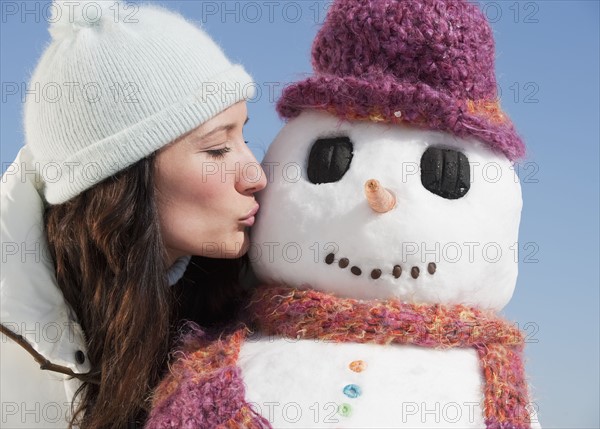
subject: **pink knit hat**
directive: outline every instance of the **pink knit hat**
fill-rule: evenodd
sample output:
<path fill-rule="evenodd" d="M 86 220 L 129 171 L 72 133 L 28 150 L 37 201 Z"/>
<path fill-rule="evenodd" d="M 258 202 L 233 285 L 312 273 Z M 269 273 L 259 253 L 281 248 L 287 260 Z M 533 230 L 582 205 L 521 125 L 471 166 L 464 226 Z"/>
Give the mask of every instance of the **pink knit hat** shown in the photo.
<path fill-rule="evenodd" d="M 481 10 L 475 5 L 463 0 L 335 0 L 330 7 L 326 20 L 314 42 L 312 52 L 313 76 L 285 88 L 276 108 L 283 118 L 293 118 L 306 108 L 325 110 L 343 119 L 405 123 L 448 132 L 460 137 L 474 136 L 513 160 L 524 156 L 525 147 L 508 116 L 502 112 L 499 102 L 494 69 L 494 43 L 491 29 Z"/>

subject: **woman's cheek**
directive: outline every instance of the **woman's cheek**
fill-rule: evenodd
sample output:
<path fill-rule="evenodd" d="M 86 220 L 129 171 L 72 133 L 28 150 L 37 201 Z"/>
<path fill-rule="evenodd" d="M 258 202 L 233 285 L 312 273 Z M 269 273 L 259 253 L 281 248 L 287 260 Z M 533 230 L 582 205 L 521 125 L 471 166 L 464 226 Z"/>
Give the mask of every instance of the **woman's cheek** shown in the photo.
<path fill-rule="evenodd" d="M 221 161 L 212 161 L 204 154 L 200 154 L 199 158 L 196 162 L 190 163 L 181 171 L 180 182 L 178 186 L 182 189 L 190 191 L 194 193 L 204 193 L 209 196 L 217 195 L 219 191 L 214 189 L 220 186 L 221 178 Z"/>
<path fill-rule="evenodd" d="M 219 170 L 209 174 L 202 174 L 202 173 L 194 175 L 188 182 L 188 187 L 193 184 L 194 193 L 210 198 L 217 198 L 223 194 L 223 190 L 226 186 L 228 179 L 224 173 L 223 175 L 220 167 Z"/>

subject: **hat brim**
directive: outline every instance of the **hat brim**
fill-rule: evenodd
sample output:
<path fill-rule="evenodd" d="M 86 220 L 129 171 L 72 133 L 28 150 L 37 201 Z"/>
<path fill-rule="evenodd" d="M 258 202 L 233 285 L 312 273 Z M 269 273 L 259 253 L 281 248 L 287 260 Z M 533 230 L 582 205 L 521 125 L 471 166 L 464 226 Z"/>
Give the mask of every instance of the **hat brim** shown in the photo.
<path fill-rule="evenodd" d="M 350 120 L 371 119 L 395 123 L 404 123 L 436 130 L 449 132 L 459 137 L 467 137 L 472 136 L 484 142 L 494 149 L 503 153 L 511 162 L 525 156 L 525 146 L 507 115 L 495 116 L 483 110 L 473 111 L 466 100 L 459 100 L 444 92 L 439 91 L 424 83 L 399 82 L 391 76 L 343 77 L 332 75 L 315 75 L 285 88 L 277 105 L 278 112 L 282 118 L 289 119 L 296 117 L 305 109 L 326 110 L 341 118 Z"/>

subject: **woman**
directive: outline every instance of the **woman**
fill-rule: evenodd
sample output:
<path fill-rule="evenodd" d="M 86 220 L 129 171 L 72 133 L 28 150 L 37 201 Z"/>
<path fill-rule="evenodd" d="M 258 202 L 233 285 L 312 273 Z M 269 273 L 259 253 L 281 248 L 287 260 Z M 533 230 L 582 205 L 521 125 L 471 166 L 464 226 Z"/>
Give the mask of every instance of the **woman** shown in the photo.
<path fill-rule="evenodd" d="M 262 171 L 243 139 L 242 129 L 247 120 L 246 99 L 253 96 L 253 82 L 241 66 L 232 64 L 204 32 L 178 15 L 157 6 L 143 5 L 133 10 L 117 2 L 54 2 L 51 39 L 31 78 L 30 86 L 76 90 L 58 96 L 28 97 L 24 110 L 26 144 L 2 177 L 2 328 L 7 335 L 1 343 L 3 427 L 63 427 L 77 425 L 83 428 L 118 428 L 143 424 L 150 393 L 168 366 L 168 352 L 186 319 L 215 329 L 233 318 L 244 294 L 239 282 L 249 244 L 247 232 L 258 209 L 253 195 L 267 185 Z M 57 371 L 40 371 L 32 355 L 46 368 Z"/>

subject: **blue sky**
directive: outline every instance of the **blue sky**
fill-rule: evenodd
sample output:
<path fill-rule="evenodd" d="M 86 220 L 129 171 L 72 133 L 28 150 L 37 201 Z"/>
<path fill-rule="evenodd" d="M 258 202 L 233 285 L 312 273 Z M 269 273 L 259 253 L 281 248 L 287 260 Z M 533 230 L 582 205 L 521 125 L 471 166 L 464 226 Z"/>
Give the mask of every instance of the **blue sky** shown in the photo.
<path fill-rule="evenodd" d="M 527 346 L 527 368 L 543 428 L 600 428 L 598 410 L 599 396 L 599 173 L 599 1 L 481 1 L 495 34 L 497 55 L 496 68 L 503 105 L 527 143 L 528 155 L 520 167 L 524 204 L 520 233 L 520 271 L 515 295 L 503 313 L 525 329 L 530 340 Z M 284 84 L 301 79 L 310 73 L 310 45 L 324 17 L 328 2 L 315 0 L 291 1 L 193 1 L 159 1 L 204 26 L 232 59 L 243 64 L 260 86 L 262 95 L 249 105 L 251 120 L 246 128 L 246 135 L 257 158 L 261 158 L 282 125 L 274 110 L 274 103 Z M 47 25 L 41 13 L 47 2 L 39 2 L 39 12 L 22 17 L 5 13 L 6 2 L 34 10 L 36 2 L 10 2 L 2 0 L 2 22 L 0 32 L 0 79 L 3 84 L 0 123 L 0 159 L 3 171 L 13 159 L 23 142 L 21 118 L 22 104 L 19 95 L 8 95 L 5 90 L 7 83 L 26 83 L 48 39 Z"/>

